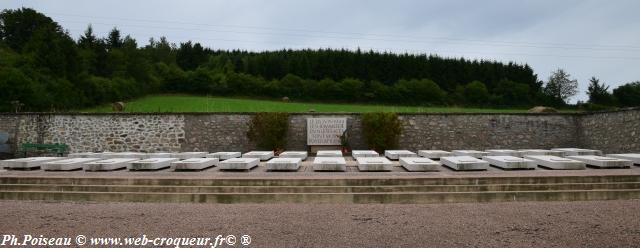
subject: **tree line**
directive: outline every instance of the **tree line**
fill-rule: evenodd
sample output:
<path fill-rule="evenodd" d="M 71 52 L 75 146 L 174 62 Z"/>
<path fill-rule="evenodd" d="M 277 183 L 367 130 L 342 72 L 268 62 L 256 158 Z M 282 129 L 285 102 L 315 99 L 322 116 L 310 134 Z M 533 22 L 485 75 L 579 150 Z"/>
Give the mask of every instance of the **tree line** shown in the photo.
<path fill-rule="evenodd" d="M 512 107 L 528 107 L 536 105 L 565 106 L 568 98 L 576 92 L 568 73 L 556 71 L 546 83 L 541 81 L 528 65 L 482 60 L 469 60 L 462 58 L 445 58 L 434 55 L 414 54 L 400 54 L 370 51 L 335 49 L 286 50 L 255 52 L 236 50 L 213 50 L 195 42 L 171 43 L 164 38 L 150 39 L 148 44 L 141 45 L 134 39 L 115 28 L 105 37 L 97 37 L 90 25 L 76 41 L 54 20 L 32 9 L 23 8 L 12 10 L 3 10 L 0 14 L 0 111 L 63 111 L 130 99 L 149 94 L 164 93 L 180 93 L 223 96 L 249 96 L 275 98 L 287 97 L 295 101 L 321 101 L 369 103 L 388 103 L 408 105 L 440 105 Z M 590 104 L 613 106 L 638 106 L 640 83 L 631 83 L 618 87 L 609 94 L 608 87 L 599 82 L 589 89 Z"/>

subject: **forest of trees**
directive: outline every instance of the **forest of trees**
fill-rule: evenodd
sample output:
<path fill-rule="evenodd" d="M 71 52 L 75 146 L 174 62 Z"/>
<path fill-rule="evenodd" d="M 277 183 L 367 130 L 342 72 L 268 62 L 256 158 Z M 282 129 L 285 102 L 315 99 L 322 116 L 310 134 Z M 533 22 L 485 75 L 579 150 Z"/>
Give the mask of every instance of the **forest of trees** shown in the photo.
<path fill-rule="evenodd" d="M 13 111 L 19 107 L 23 111 L 62 111 L 129 99 L 155 93 L 180 93 L 222 96 L 245 96 L 269 98 L 287 97 L 294 101 L 316 100 L 327 102 L 390 103 L 408 105 L 438 105 L 516 107 L 528 107 L 536 105 L 565 106 L 567 99 L 558 84 L 544 84 L 528 65 L 438 57 L 434 55 L 397 54 L 355 50 L 287 50 L 259 52 L 214 50 L 193 42 L 174 44 L 164 38 L 152 39 L 144 46 L 115 28 L 105 37 L 96 37 L 90 25 L 78 40 L 74 40 L 64 29 L 50 18 L 32 9 L 24 8 L 13 10 L 5 10 L 0 13 L 0 112 Z M 640 82 L 626 84 L 615 89 L 612 95 L 604 84 L 596 85 L 590 104 L 613 106 L 637 106 L 640 93 Z"/>

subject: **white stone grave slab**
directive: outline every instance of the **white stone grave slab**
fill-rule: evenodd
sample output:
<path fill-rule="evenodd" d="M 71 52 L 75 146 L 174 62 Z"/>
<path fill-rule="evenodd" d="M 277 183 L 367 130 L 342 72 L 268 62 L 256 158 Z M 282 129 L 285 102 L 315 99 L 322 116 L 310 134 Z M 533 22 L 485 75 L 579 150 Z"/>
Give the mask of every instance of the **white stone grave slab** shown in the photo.
<path fill-rule="evenodd" d="M 274 152 L 272 151 L 249 151 L 251 152 L 244 153 L 242 156 L 242 158 L 258 158 L 262 161 L 265 161 L 270 159 L 274 157 Z"/>
<path fill-rule="evenodd" d="M 112 154 L 115 154 L 115 152 L 111 152 L 105 151 L 107 152 L 100 152 L 95 154 L 96 157 L 104 159 L 109 159 Z"/>
<path fill-rule="evenodd" d="M 408 150 L 385 150 L 385 157 L 386 157 L 392 160 L 397 160 L 402 157 L 417 157 L 417 154 Z"/>
<path fill-rule="evenodd" d="M 521 157 L 511 156 L 485 156 L 481 159 L 488 162 L 493 165 L 502 169 L 512 170 L 517 169 L 534 169 L 538 166 L 533 160 L 527 159 Z"/>
<path fill-rule="evenodd" d="M 206 152 L 182 152 L 178 153 L 173 153 L 172 157 L 175 158 L 183 159 L 196 158 L 202 158 L 206 157 L 208 153 Z"/>
<path fill-rule="evenodd" d="M 88 152 L 82 152 L 78 153 L 71 153 L 67 155 L 67 157 L 72 158 L 101 158 L 102 153 Z"/>
<path fill-rule="evenodd" d="M 519 149 L 521 150 L 517 150 L 521 153 L 521 157 L 527 156 L 531 155 L 532 156 L 546 155 L 551 156 L 565 157 L 565 152 L 561 151 L 550 150 L 544 149 Z"/>
<path fill-rule="evenodd" d="M 629 153 L 625 154 L 608 154 L 605 156 L 610 157 L 624 159 L 633 161 L 634 164 L 639 165 L 640 165 L 640 153 Z"/>
<path fill-rule="evenodd" d="M 154 153 L 148 153 L 146 154 L 146 158 L 170 158 L 174 157 L 173 154 L 174 153 L 160 152 L 156 152 Z"/>
<path fill-rule="evenodd" d="M 175 170 L 201 170 L 214 166 L 218 165 L 220 159 L 216 158 L 191 158 L 189 159 L 172 162 L 171 165 Z"/>
<path fill-rule="evenodd" d="M 286 157 L 284 158 L 274 158 L 265 163 L 268 171 L 297 171 L 300 167 L 302 162 L 302 158 L 290 157 Z"/>
<path fill-rule="evenodd" d="M 52 162 L 46 162 L 41 165 L 41 168 L 46 171 L 66 171 L 82 169 L 85 163 L 95 161 L 101 160 L 101 158 L 91 158 L 75 157 L 77 158 L 72 158 L 60 160 L 50 161 Z"/>
<path fill-rule="evenodd" d="M 306 160 L 308 156 L 308 153 L 305 151 L 286 151 L 284 152 L 280 153 L 278 157 L 283 158 L 299 158 L 302 160 Z"/>
<path fill-rule="evenodd" d="M 320 150 L 322 151 L 317 151 L 316 156 L 317 157 L 342 157 L 343 155 L 341 151 L 339 150 Z"/>
<path fill-rule="evenodd" d="M 571 159 L 556 156 L 542 155 L 530 155 L 524 157 L 532 160 L 539 166 L 551 169 L 566 170 L 581 170 L 586 169 L 586 164 L 583 162 Z"/>
<path fill-rule="evenodd" d="M 451 152 L 446 151 L 442 150 L 419 150 L 418 153 L 419 156 L 422 157 L 439 160 L 441 157 L 450 156 L 452 155 Z"/>
<path fill-rule="evenodd" d="M 313 170 L 316 171 L 346 171 L 346 162 L 344 158 L 344 157 L 339 156 L 341 157 L 315 157 L 314 161 L 313 162 Z"/>
<path fill-rule="evenodd" d="M 488 149 L 490 150 L 485 150 L 485 152 L 489 152 L 489 155 L 487 156 L 508 156 L 519 157 L 521 156 L 521 152 L 515 150 L 507 149 Z"/>
<path fill-rule="evenodd" d="M 476 150 L 452 150 L 453 155 L 456 156 L 469 156 L 480 159 L 481 158 L 484 156 L 490 155 L 489 154 L 489 152 L 485 152 Z"/>
<path fill-rule="evenodd" d="M 356 159 L 359 171 L 391 171 L 392 169 L 392 162 L 388 159 L 384 157 L 360 157 Z"/>
<path fill-rule="evenodd" d="M 470 156 L 449 156 L 447 157 L 441 157 L 440 162 L 444 165 L 454 170 L 458 171 L 481 170 L 487 170 L 489 166 L 489 162 L 481 160 L 477 158 Z"/>
<path fill-rule="evenodd" d="M 23 158 L 4 160 L 2 162 L 2 167 L 10 169 L 32 169 L 40 167 L 43 163 L 48 162 L 59 160 L 66 159 L 65 157 L 30 157 L 28 158 Z"/>
<path fill-rule="evenodd" d="M 412 172 L 419 171 L 439 171 L 440 165 L 441 164 L 429 158 L 423 157 L 404 157 L 399 159 L 399 161 L 402 167 L 403 167 L 407 170 Z"/>
<path fill-rule="evenodd" d="M 219 168 L 222 170 L 249 170 L 259 165 L 260 159 L 258 158 L 248 158 L 244 157 L 242 158 L 233 158 L 223 161 L 222 160 L 219 164 Z"/>
<path fill-rule="evenodd" d="M 150 159 L 146 159 L 133 162 L 127 167 L 130 170 L 157 170 L 170 167 L 172 162 L 178 161 L 181 159 L 177 158 L 148 158 Z"/>
<path fill-rule="evenodd" d="M 107 153 L 103 153 L 101 154 L 101 158 L 107 159 L 114 158 L 126 158 L 143 159 L 147 158 L 147 154 L 146 153 L 134 152 L 115 152 L 113 153 L 109 152 Z"/>
<path fill-rule="evenodd" d="M 108 171 L 126 168 L 133 162 L 140 160 L 133 158 L 111 158 L 113 159 L 108 159 L 89 162 L 84 164 L 83 169 L 86 171 Z"/>
<path fill-rule="evenodd" d="M 571 156 L 590 155 L 595 155 L 600 156 L 602 155 L 602 151 L 598 150 L 587 149 L 575 148 L 556 148 L 551 150 L 560 151 L 561 151 L 565 152 L 565 156 Z"/>
<path fill-rule="evenodd" d="M 233 158 L 237 158 L 241 157 L 241 153 L 239 152 L 214 152 L 216 153 L 211 153 L 206 156 L 208 158 L 218 158 L 220 161 L 229 159 Z"/>
<path fill-rule="evenodd" d="M 359 157 L 379 157 L 379 155 L 376 151 L 372 150 L 352 150 L 352 156 L 355 160 L 356 159 Z"/>
<path fill-rule="evenodd" d="M 592 155 L 582 155 L 580 156 L 567 156 L 566 158 L 577 160 L 585 163 L 589 166 L 600 168 L 629 168 L 634 164 L 631 160 L 616 158 Z"/>

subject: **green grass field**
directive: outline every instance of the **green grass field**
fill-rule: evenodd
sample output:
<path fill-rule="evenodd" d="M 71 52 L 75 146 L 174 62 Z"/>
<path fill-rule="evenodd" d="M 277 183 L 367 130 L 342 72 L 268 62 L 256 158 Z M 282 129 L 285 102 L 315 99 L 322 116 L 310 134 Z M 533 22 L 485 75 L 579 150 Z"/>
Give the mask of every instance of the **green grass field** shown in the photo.
<path fill-rule="evenodd" d="M 312 109 L 318 112 L 411 112 L 483 112 L 511 113 L 526 112 L 524 109 L 493 109 L 471 108 L 443 107 L 426 107 L 404 106 L 378 105 L 352 104 L 311 103 L 303 102 L 286 102 L 271 100 L 259 100 L 236 98 L 208 97 L 202 96 L 169 95 L 153 95 L 127 102 L 125 112 L 308 112 Z M 99 107 L 80 110 L 82 112 L 112 112 L 111 105 L 105 105 Z"/>

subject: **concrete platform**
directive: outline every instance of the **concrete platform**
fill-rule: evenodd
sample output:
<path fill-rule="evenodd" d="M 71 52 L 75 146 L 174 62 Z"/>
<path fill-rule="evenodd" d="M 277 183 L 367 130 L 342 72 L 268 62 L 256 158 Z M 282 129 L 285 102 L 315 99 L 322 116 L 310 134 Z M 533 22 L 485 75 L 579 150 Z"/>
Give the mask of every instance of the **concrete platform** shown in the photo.
<path fill-rule="evenodd" d="M 339 156 L 341 157 L 315 157 L 315 158 L 312 165 L 313 167 L 313 171 L 346 171 L 346 162 L 344 158 L 344 157 Z"/>
<path fill-rule="evenodd" d="M 0 161 L 0 168 L 13 169 L 35 169 L 40 167 L 43 163 L 48 162 L 59 160 L 66 159 L 65 157 L 30 157 L 28 158 L 24 158 L 12 159 Z"/>
<path fill-rule="evenodd" d="M 399 160 L 399 158 L 404 157 L 417 157 L 417 154 L 408 150 L 385 150 L 385 157 L 392 160 Z"/>
<path fill-rule="evenodd" d="M 555 148 L 551 150 L 557 151 L 561 151 L 565 152 L 565 156 L 571 156 L 590 155 L 595 155 L 600 156 L 602 155 L 602 151 L 598 150 L 587 149 L 575 148 Z"/>
<path fill-rule="evenodd" d="M 308 156 L 308 153 L 305 151 L 285 151 L 278 155 L 278 157 L 283 158 L 299 158 L 302 160 L 306 160 Z"/>
<path fill-rule="evenodd" d="M 105 159 L 118 158 L 126 158 L 139 159 L 139 160 L 148 158 L 146 153 L 136 152 L 103 152 L 105 153 L 101 153 L 100 157 Z"/>
<path fill-rule="evenodd" d="M 172 162 L 178 161 L 181 159 L 177 158 L 148 158 L 150 159 L 146 159 L 133 162 L 128 166 L 126 167 L 130 170 L 157 170 L 166 168 L 170 167 Z"/>
<path fill-rule="evenodd" d="M 622 159 L 630 160 L 636 165 L 640 165 L 640 153 L 628 153 L 624 154 L 608 154 L 605 156 L 610 157 Z"/>
<path fill-rule="evenodd" d="M 571 159 L 554 156 L 542 155 L 531 155 L 529 156 L 525 156 L 525 158 L 533 160 L 538 166 L 544 167 L 549 169 L 560 170 L 582 170 L 586 169 L 586 164 L 583 162 Z"/>
<path fill-rule="evenodd" d="M 507 170 L 528 169 L 535 169 L 538 165 L 532 160 L 514 156 L 485 156 L 481 159 L 490 163 L 490 164 L 499 168 Z"/>
<path fill-rule="evenodd" d="M 66 156 L 69 158 L 101 158 L 102 153 L 88 152 L 81 152 L 79 153 L 71 153 Z"/>
<path fill-rule="evenodd" d="M 316 152 L 316 157 L 341 157 L 343 156 L 342 151 L 338 150 L 321 150 Z"/>
<path fill-rule="evenodd" d="M 250 158 L 244 157 L 242 158 L 233 158 L 225 160 L 221 162 L 219 162 L 218 167 L 222 170 L 250 170 L 253 168 L 258 166 L 260 162 L 260 158 Z"/>
<path fill-rule="evenodd" d="M 356 159 L 359 157 L 379 157 L 379 153 L 373 150 L 352 150 L 351 153 L 353 158 Z"/>
<path fill-rule="evenodd" d="M 591 155 L 583 155 L 581 156 L 567 156 L 566 158 L 572 159 L 584 162 L 589 166 L 600 168 L 629 168 L 634 164 L 631 160 L 615 158 L 599 156 Z"/>
<path fill-rule="evenodd" d="M 459 171 L 487 170 L 489 166 L 489 162 L 481 160 L 471 156 L 450 156 L 448 157 L 443 157 L 439 160 L 442 164 L 454 170 Z"/>
<path fill-rule="evenodd" d="M 214 166 L 218 165 L 220 159 L 216 158 L 192 158 L 190 159 L 183 160 L 179 161 L 176 161 L 171 163 L 171 167 L 175 170 L 201 170 Z"/>
<path fill-rule="evenodd" d="M 146 154 L 146 158 L 170 158 L 175 157 L 174 154 L 175 153 L 160 152 L 156 152 L 154 153 L 148 153 Z"/>
<path fill-rule="evenodd" d="M 485 150 L 485 152 L 489 152 L 489 155 L 487 156 L 507 156 L 520 157 L 522 156 L 520 151 L 513 150 L 509 149 L 488 149 L 490 150 Z"/>
<path fill-rule="evenodd" d="M 393 166 L 392 162 L 388 159 L 384 157 L 360 157 L 356 159 L 356 160 L 359 172 L 360 171 L 391 171 Z"/>
<path fill-rule="evenodd" d="M 84 164 L 83 170 L 88 171 L 109 171 L 127 168 L 132 162 L 140 160 L 133 158 L 113 158 L 111 159 L 101 160 L 89 162 Z"/>
<path fill-rule="evenodd" d="M 239 158 L 241 157 L 241 153 L 239 152 L 218 152 L 214 153 L 211 153 L 206 156 L 208 158 L 218 158 L 220 161 L 229 159 L 234 158 Z"/>
<path fill-rule="evenodd" d="M 414 172 L 421 171 L 439 171 L 440 167 L 440 163 L 436 162 L 429 158 L 423 157 L 403 157 L 405 158 L 400 158 L 399 161 L 400 165 L 408 171 Z"/>
<path fill-rule="evenodd" d="M 488 156 L 489 154 L 489 152 L 485 152 L 476 150 L 452 150 L 453 155 L 456 156 L 469 156 L 480 159 L 481 158 L 484 156 Z"/>
<path fill-rule="evenodd" d="M 452 155 L 452 153 L 447 151 L 441 150 L 419 150 L 418 153 L 419 156 L 431 159 L 439 160 L 441 157 L 450 156 Z"/>
<path fill-rule="evenodd" d="M 266 162 L 266 166 L 268 171 L 297 171 L 300 167 L 302 162 L 302 158 L 291 157 L 287 157 L 289 158 L 274 158 Z"/>
<path fill-rule="evenodd" d="M 208 152 L 181 152 L 179 153 L 173 153 L 171 157 L 174 158 L 184 159 L 197 158 L 204 158 L 207 156 Z"/>
<path fill-rule="evenodd" d="M 77 158 L 72 158 L 60 160 L 50 161 L 52 162 L 46 162 L 41 165 L 41 168 L 46 171 L 62 171 L 81 170 L 85 163 L 95 161 L 101 160 L 101 158 L 89 158 L 75 157 Z"/>
<path fill-rule="evenodd" d="M 522 157 L 530 155 L 533 156 L 541 156 L 539 155 L 546 156 L 554 156 L 563 157 L 567 154 L 565 152 L 561 151 L 550 150 L 544 149 L 522 149 L 518 150 L 521 154 Z"/>
<path fill-rule="evenodd" d="M 242 158 L 257 158 L 261 160 L 261 161 L 265 161 L 270 159 L 274 157 L 274 152 L 272 151 L 249 151 L 251 152 L 244 153 L 242 156 Z"/>

